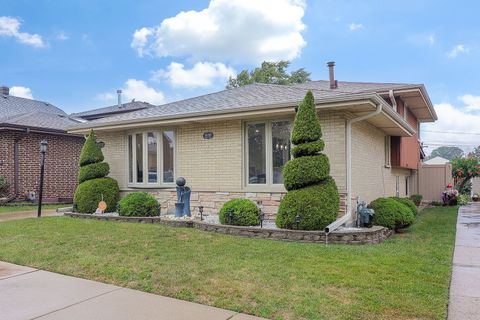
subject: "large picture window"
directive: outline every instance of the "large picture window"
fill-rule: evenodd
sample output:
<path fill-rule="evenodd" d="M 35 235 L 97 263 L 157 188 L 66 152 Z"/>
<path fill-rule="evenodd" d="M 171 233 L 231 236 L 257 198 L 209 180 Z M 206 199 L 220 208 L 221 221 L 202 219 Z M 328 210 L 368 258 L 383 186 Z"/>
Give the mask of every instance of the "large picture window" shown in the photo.
<path fill-rule="evenodd" d="M 174 182 L 175 144 L 174 135 L 174 131 L 170 130 L 164 130 L 160 131 L 154 130 L 134 133 L 128 135 L 127 140 L 127 153 L 128 181 L 129 185 L 146 186 L 158 186 L 164 184 L 170 184 Z"/>
<path fill-rule="evenodd" d="M 247 182 L 248 185 L 279 185 L 283 184 L 283 180 L 282 171 L 285 164 L 290 158 L 291 142 L 290 144 L 291 124 L 290 120 L 283 120 L 279 121 L 267 121 L 247 123 L 246 126 Z"/>

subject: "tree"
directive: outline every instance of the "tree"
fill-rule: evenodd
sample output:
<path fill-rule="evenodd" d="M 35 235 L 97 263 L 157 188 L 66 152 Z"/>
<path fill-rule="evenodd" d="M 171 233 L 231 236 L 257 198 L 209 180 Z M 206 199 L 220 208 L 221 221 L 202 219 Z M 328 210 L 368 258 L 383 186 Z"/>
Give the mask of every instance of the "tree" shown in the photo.
<path fill-rule="evenodd" d="M 466 158 L 456 158 L 451 161 L 452 165 L 452 175 L 455 179 L 457 183 L 457 188 L 460 192 L 464 192 L 465 188 L 469 185 L 471 179 L 475 177 L 480 176 L 480 162 L 478 158 L 474 157 L 470 157 Z"/>
<path fill-rule="evenodd" d="M 471 156 L 475 157 L 480 160 L 480 146 L 475 147 L 473 150 L 474 151 L 470 153 L 469 156 Z"/>
<path fill-rule="evenodd" d="M 292 154 L 294 158 L 286 163 L 283 170 L 284 184 L 288 192 L 281 201 L 276 219 L 276 223 L 279 228 L 309 230 L 322 230 L 336 219 L 339 209 L 339 196 L 337 187 L 333 178 L 329 175 L 330 169 L 328 157 L 322 153 L 324 146 L 320 122 L 316 113 L 313 94 L 309 91 L 299 106 L 295 119 L 291 138 L 293 143 Z"/>
<path fill-rule="evenodd" d="M 441 157 L 451 161 L 452 160 L 456 158 L 462 157 L 464 155 L 464 151 L 461 148 L 457 147 L 447 146 L 443 146 L 433 150 L 429 157 L 426 159 L 431 159 L 437 157 Z"/>
<path fill-rule="evenodd" d="M 108 163 L 103 162 L 104 158 L 102 151 L 96 140 L 95 132 L 92 130 L 85 142 L 80 155 L 80 168 L 78 176 L 79 184 L 75 192 L 74 197 L 75 208 L 78 212 L 85 213 L 94 213 L 96 210 L 100 201 L 105 201 L 107 205 L 106 212 L 111 212 L 116 210 L 116 206 L 119 198 L 119 189 L 117 181 L 111 178 L 106 177 L 109 173 L 109 167 Z"/>
<path fill-rule="evenodd" d="M 281 60 L 277 62 L 269 62 L 265 61 L 258 67 L 251 71 L 245 70 L 241 71 L 236 77 L 230 77 L 226 88 L 228 89 L 235 88 L 255 83 L 263 83 L 285 85 L 290 84 L 310 82 L 310 73 L 301 68 L 288 74 L 286 70 L 290 64 L 290 61 Z"/>

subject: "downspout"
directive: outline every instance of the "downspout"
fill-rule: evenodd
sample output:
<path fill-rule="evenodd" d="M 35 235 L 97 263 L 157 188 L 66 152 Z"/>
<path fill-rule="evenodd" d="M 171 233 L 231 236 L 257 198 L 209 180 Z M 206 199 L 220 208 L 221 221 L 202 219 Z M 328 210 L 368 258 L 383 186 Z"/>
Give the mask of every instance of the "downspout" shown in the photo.
<path fill-rule="evenodd" d="M 392 89 L 390 90 L 389 91 L 389 97 L 392 104 L 393 109 L 396 111 L 397 111 L 397 104 L 394 94 L 394 90 Z"/>
<path fill-rule="evenodd" d="M 347 190 L 346 209 L 346 214 L 329 225 L 324 229 L 325 233 L 329 233 L 335 230 L 352 219 L 353 217 L 351 201 L 352 197 L 352 131 L 352 124 L 357 122 L 362 121 L 377 115 L 382 112 L 382 104 L 378 103 L 376 109 L 376 110 L 368 114 L 358 117 L 347 120 L 346 125 L 346 170 L 347 182 L 346 186 Z"/>
<path fill-rule="evenodd" d="M 19 196 L 19 144 L 20 140 L 15 138 L 14 143 L 14 197 L 16 200 Z"/>

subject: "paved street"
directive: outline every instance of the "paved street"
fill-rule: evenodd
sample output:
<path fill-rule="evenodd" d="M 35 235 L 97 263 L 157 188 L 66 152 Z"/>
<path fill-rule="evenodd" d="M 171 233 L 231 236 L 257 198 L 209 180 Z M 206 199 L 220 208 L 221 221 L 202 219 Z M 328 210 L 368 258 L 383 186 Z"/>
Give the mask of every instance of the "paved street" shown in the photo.
<path fill-rule="evenodd" d="M 448 320 L 475 320 L 480 319 L 480 203 L 474 203 L 470 205 L 460 207 L 457 223 L 457 229 L 453 265 L 452 280 L 450 290 Z"/>
<path fill-rule="evenodd" d="M 107 320 L 111 319 L 122 320 L 145 320 L 149 319 L 166 320 L 261 320 L 259 318 L 230 311 L 165 297 L 92 281 L 62 275 L 26 267 L 0 262 L 0 319 L 11 320 L 23 320 L 30 319 L 53 320 L 67 319 L 71 320 L 90 319 Z"/>

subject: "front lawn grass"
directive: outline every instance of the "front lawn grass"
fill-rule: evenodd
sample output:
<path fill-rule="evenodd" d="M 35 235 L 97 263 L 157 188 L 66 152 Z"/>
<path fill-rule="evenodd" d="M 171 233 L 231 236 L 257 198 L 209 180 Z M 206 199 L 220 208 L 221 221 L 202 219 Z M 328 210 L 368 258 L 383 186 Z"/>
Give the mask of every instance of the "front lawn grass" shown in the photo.
<path fill-rule="evenodd" d="M 454 240 L 457 208 L 438 207 L 424 210 L 411 228 L 404 233 L 395 235 L 382 244 L 358 246 L 294 243 L 236 237 L 204 232 L 195 229 L 175 228 L 158 225 L 73 219 L 66 217 L 52 217 L 4 222 L 0 223 L 0 260 L 132 288 L 275 319 L 445 319 Z"/>
<path fill-rule="evenodd" d="M 12 205 L 7 205 L 9 206 L 0 206 L 0 214 L 5 213 L 20 212 L 35 211 L 39 208 L 38 207 L 37 205 L 20 205 L 16 206 Z M 43 205 L 42 206 L 42 210 L 47 209 L 54 209 L 68 207 L 72 205 L 66 204 L 45 204 Z"/>

